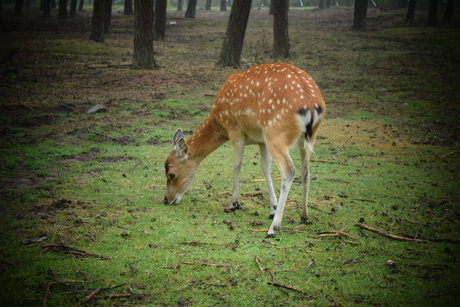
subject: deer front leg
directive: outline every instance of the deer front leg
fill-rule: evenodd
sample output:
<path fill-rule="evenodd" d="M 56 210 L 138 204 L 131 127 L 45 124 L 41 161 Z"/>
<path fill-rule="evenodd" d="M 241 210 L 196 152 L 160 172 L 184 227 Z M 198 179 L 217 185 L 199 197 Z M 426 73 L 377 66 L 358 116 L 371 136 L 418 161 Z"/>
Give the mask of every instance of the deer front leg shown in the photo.
<path fill-rule="evenodd" d="M 243 138 L 235 141 L 232 140 L 233 155 L 234 165 L 234 174 L 233 187 L 230 205 L 229 204 L 229 209 L 233 211 L 239 209 L 238 196 L 238 187 L 241 169 L 244 152 L 245 142 Z"/>
<path fill-rule="evenodd" d="M 266 144 L 261 144 L 259 145 L 261 157 L 261 163 L 263 172 L 266 179 L 267 188 L 269 193 L 270 205 L 270 214 L 268 218 L 273 219 L 274 216 L 276 211 L 277 199 L 274 189 L 271 174 L 271 165 L 272 159 L 269 152 L 268 151 Z"/>

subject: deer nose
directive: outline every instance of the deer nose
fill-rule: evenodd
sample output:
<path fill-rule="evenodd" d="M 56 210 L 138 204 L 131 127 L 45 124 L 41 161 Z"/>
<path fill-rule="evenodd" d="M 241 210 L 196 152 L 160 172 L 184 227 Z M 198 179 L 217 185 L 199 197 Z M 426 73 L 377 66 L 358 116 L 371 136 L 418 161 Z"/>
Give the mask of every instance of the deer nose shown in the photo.
<path fill-rule="evenodd" d="M 168 204 L 169 203 L 167 198 L 165 197 L 163 200 L 164 205 L 165 204 Z"/>

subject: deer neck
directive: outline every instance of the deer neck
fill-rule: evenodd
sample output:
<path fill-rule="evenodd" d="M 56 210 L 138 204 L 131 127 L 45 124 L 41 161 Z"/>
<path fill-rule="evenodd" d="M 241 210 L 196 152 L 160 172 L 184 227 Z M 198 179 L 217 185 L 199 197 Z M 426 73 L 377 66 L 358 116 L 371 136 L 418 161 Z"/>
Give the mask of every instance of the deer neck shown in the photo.
<path fill-rule="evenodd" d="M 189 138 L 186 142 L 189 150 L 189 160 L 195 161 L 197 166 L 211 153 L 227 141 L 229 140 L 228 134 L 222 126 L 218 124 L 213 115 L 211 113 L 208 117 L 201 125 Z"/>

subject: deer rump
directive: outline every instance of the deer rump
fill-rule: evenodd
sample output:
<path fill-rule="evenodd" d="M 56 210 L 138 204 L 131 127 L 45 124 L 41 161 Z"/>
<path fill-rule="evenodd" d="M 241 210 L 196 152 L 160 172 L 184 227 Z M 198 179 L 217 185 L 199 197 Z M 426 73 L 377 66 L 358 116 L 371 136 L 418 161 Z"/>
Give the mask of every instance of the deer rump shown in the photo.
<path fill-rule="evenodd" d="M 238 185 L 244 149 L 247 144 L 258 144 L 260 148 L 262 168 L 267 181 L 267 187 L 270 197 L 270 216 L 274 219 L 266 236 L 274 236 L 281 226 L 282 215 L 289 190 L 295 175 L 296 170 L 289 153 L 290 149 L 297 144 L 299 148 L 302 164 L 302 178 L 304 189 L 303 209 L 301 218 L 302 222 L 307 222 L 308 216 L 307 207 L 310 176 L 308 162 L 310 158 L 318 129 L 325 115 L 326 107 L 318 86 L 307 73 L 289 64 L 266 64 L 253 67 L 245 71 L 231 75 L 218 93 L 214 106 L 207 118 L 197 130 L 186 141 L 180 128 L 174 136 L 174 148 L 165 163 L 165 170 L 167 178 L 167 191 L 164 203 L 178 203 L 187 189 L 200 162 L 209 154 L 228 140 L 232 142 L 234 165 L 234 176 L 232 197 L 229 207 L 232 211 L 238 208 Z M 270 171 L 272 158 L 281 172 L 282 181 L 279 199 L 275 196 Z"/>

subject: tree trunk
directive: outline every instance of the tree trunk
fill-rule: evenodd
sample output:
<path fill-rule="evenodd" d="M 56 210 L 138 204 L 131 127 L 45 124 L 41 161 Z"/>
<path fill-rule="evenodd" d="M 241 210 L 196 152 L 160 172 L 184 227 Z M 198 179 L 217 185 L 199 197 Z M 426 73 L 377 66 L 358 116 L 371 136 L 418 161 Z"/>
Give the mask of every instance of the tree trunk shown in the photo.
<path fill-rule="evenodd" d="M 105 1 L 104 6 L 105 13 L 104 14 L 104 34 L 107 34 L 111 32 L 111 26 L 112 8 L 112 0 L 103 0 Z"/>
<path fill-rule="evenodd" d="M 225 0 L 220 0 L 220 11 L 227 11 L 227 1 Z"/>
<path fill-rule="evenodd" d="M 183 0 L 178 0 L 177 7 L 177 11 L 182 11 L 183 9 Z"/>
<path fill-rule="evenodd" d="M 273 57 L 277 57 L 280 56 L 284 58 L 289 57 L 290 47 L 288 32 L 288 17 L 287 0 L 274 0 L 274 42 Z"/>
<path fill-rule="evenodd" d="M 185 15 L 185 18 L 195 18 L 196 12 L 196 10 L 197 0 L 189 0 L 189 1 Z"/>
<path fill-rule="evenodd" d="M 76 15 L 77 4 L 77 0 L 71 0 L 70 10 L 69 15 L 71 17 L 75 17 Z"/>
<path fill-rule="evenodd" d="M 24 2 L 23 0 L 16 0 L 15 3 L 14 9 L 13 16 L 18 16 L 22 15 L 22 11 Z"/>
<path fill-rule="evenodd" d="M 453 0 L 447 0 L 447 2 L 444 13 L 443 17 L 443 21 L 446 22 L 450 22 L 452 21 L 453 7 Z"/>
<path fill-rule="evenodd" d="M 94 0 L 93 6 L 92 25 L 92 35 L 91 33 L 90 39 L 95 41 L 98 42 L 104 42 L 104 24 L 105 4 L 105 0 Z"/>
<path fill-rule="evenodd" d="M 155 61 L 153 49 L 153 0 L 134 0 L 134 48 L 132 69 L 154 69 L 158 67 L 157 63 Z"/>
<path fill-rule="evenodd" d="M 219 60 L 217 65 L 224 66 L 232 66 L 236 68 L 240 68 L 240 60 L 243 47 L 244 38 L 251 6 L 251 1 L 243 0 L 234 0 L 232 6 L 225 36 Z"/>
<path fill-rule="evenodd" d="M 412 22 L 414 21 L 414 17 L 416 6 L 416 0 L 409 0 L 408 11 L 407 10 L 406 20 L 404 21 L 408 22 Z"/>
<path fill-rule="evenodd" d="M 365 27 L 366 23 L 367 10 L 368 4 L 368 0 L 355 0 L 354 13 L 354 17 L 353 28 L 357 29 L 361 29 Z"/>
<path fill-rule="evenodd" d="M 206 0 L 205 9 L 206 10 L 211 10 L 212 0 Z"/>
<path fill-rule="evenodd" d="M 269 15 L 274 15 L 274 0 L 270 0 L 270 2 Z"/>
<path fill-rule="evenodd" d="M 59 0 L 58 18 L 59 19 L 66 19 L 68 18 L 67 7 L 67 0 Z"/>
<path fill-rule="evenodd" d="M 84 4 L 84 0 L 80 0 L 79 2 L 78 11 L 82 11 L 83 9 Z"/>
<path fill-rule="evenodd" d="M 155 8 L 154 12 L 155 16 L 154 20 L 154 28 L 153 39 L 156 41 L 164 41 L 165 37 L 166 14 L 167 2 L 167 0 L 156 0 L 155 3 Z"/>
<path fill-rule="evenodd" d="M 437 21 L 437 15 L 438 5 L 438 1 L 436 0 L 430 0 L 428 16 L 427 25 L 432 26 L 436 25 Z"/>
<path fill-rule="evenodd" d="M 133 3 L 132 0 L 125 0 L 124 5 L 124 13 L 122 14 L 127 15 L 133 15 L 133 6 L 132 8 Z"/>
<path fill-rule="evenodd" d="M 48 18 L 50 17 L 50 11 L 51 7 L 50 0 L 42 0 L 43 17 Z"/>

